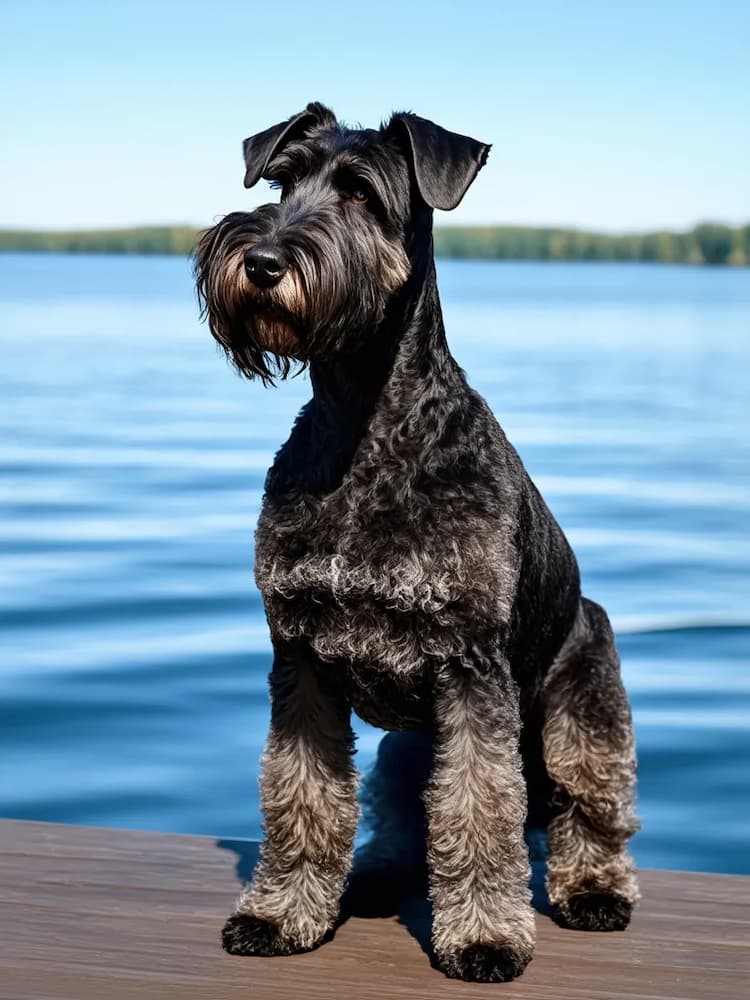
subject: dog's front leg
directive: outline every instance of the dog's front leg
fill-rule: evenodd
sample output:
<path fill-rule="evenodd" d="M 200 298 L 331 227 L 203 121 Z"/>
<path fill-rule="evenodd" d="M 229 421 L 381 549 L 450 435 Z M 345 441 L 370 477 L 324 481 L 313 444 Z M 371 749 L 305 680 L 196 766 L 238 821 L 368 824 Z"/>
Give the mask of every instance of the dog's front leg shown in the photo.
<path fill-rule="evenodd" d="M 314 948 L 334 925 L 346 877 L 350 868 L 358 811 L 356 799 L 357 777 L 353 762 L 353 736 L 350 724 L 350 706 L 337 670 L 318 663 L 307 650 L 275 642 L 275 658 L 270 680 L 272 707 L 270 732 L 262 761 L 261 800 L 265 821 L 265 838 L 251 884 L 242 892 L 235 914 L 227 921 L 223 933 L 224 948 L 234 954 L 288 954 Z"/>
<path fill-rule="evenodd" d="M 429 832 L 428 857 L 433 908 L 433 944 L 437 965 L 450 977 L 476 981 L 508 981 L 521 973 L 532 956 L 536 926 L 530 903 L 528 855 L 523 836 L 526 807 L 526 795 L 519 749 L 520 724 L 517 693 L 506 663 L 495 664 L 490 673 L 480 672 L 468 662 L 449 664 L 437 672 L 435 683 L 435 741 L 433 770 L 426 798 Z"/>

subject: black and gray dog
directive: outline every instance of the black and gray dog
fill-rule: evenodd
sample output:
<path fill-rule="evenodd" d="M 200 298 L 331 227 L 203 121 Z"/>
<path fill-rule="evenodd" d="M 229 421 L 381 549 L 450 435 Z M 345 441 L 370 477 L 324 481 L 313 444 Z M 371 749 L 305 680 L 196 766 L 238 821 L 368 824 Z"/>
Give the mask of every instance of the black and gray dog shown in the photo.
<path fill-rule="evenodd" d="M 547 891 L 561 923 L 585 930 L 619 930 L 627 925 L 638 893 L 627 842 L 637 825 L 634 809 L 635 757 L 630 715 L 610 625 L 603 608 L 581 596 L 577 563 L 563 535 L 483 399 L 469 387 L 446 342 L 435 276 L 432 236 L 433 209 L 455 208 L 487 159 L 489 146 L 404 112 L 377 130 L 346 128 L 318 103 L 244 142 L 247 188 L 266 177 L 281 189 L 281 203 L 230 214 L 201 236 L 196 263 L 198 287 L 211 331 L 241 373 L 270 383 L 300 362 L 309 367 L 313 393 L 269 472 L 257 531 L 256 578 L 265 603 L 275 655 L 271 677 L 272 720 L 260 778 L 266 835 L 257 869 L 224 930 L 225 949 L 237 954 L 278 955 L 313 949 L 333 929 L 350 869 L 358 810 L 350 710 L 379 727 L 432 732 L 432 766 L 424 798 L 435 962 L 452 978 L 504 981 L 520 974 L 532 956 L 535 933 L 524 832 L 528 781 L 551 789 Z"/>

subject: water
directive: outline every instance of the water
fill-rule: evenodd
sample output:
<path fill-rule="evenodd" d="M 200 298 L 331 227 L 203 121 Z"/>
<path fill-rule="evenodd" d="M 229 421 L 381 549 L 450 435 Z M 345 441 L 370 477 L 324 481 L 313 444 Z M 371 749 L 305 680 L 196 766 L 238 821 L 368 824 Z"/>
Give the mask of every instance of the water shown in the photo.
<path fill-rule="evenodd" d="M 234 377 L 196 317 L 189 267 L 181 258 L 0 256 L 0 490 L 4 511 L 0 527 L 0 814 L 11 817 L 237 836 L 260 835 L 256 772 L 267 723 L 266 677 L 270 664 L 266 623 L 252 579 L 252 535 L 266 468 L 309 389 L 301 377 L 272 392 Z M 750 627 L 750 393 L 750 271 L 628 265 L 441 262 L 439 273 L 449 335 L 456 354 L 500 419 L 578 552 L 587 594 L 607 606 L 616 627 L 639 741 L 641 832 L 634 847 L 641 865 L 749 873 Z M 359 724 L 359 761 L 371 762 L 381 733 Z"/>

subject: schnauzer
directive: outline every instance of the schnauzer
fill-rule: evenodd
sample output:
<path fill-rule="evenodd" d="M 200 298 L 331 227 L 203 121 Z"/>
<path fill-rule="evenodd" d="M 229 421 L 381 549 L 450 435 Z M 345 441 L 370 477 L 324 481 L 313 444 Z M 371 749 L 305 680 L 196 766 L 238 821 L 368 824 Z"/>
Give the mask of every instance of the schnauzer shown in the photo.
<path fill-rule="evenodd" d="M 256 578 L 265 605 L 275 657 L 270 678 L 272 716 L 260 777 L 266 836 L 254 875 L 223 931 L 224 947 L 236 954 L 281 955 L 313 949 L 333 930 L 351 865 L 358 810 L 350 711 L 386 730 L 423 730 L 432 734 L 432 767 L 424 796 L 434 961 L 449 977 L 502 982 L 520 974 L 532 956 L 535 932 L 524 831 L 528 784 L 540 785 L 549 799 L 547 891 L 560 922 L 572 928 L 607 931 L 626 927 L 638 893 L 627 841 L 638 826 L 634 810 L 635 756 L 631 719 L 610 624 L 603 609 L 581 595 L 577 564 L 568 543 L 484 400 L 473 390 L 448 349 L 437 290 L 432 237 L 433 209 L 455 209 L 486 160 L 490 146 L 408 113 L 398 113 L 377 130 L 345 128 L 323 104 L 311 103 L 303 112 L 244 141 L 247 188 L 263 177 L 281 189 L 280 203 L 230 214 L 202 235 L 196 254 L 197 285 L 211 331 L 240 373 L 271 383 L 298 363 L 309 368 L 313 393 L 269 471 L 256 535 Z"/>

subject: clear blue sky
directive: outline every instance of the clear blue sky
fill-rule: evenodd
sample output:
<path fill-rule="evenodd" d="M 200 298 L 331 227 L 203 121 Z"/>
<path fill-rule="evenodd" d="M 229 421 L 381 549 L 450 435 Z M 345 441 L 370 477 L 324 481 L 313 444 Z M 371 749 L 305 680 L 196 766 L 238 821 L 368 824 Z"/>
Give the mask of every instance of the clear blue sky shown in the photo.
<path fill-rule="evenodd" d="M 266 192 L 243 189 L 240 139 L 298 111 L 310 99 L 324 100 L 345 120 L 374 126 L 393 109 L 406 108 L 495 145 L 487 166 L 458 211 L 440 221 L 572 224 L 610 229 L 689 225 L 706 217 L 735 222 L 750 220 L 750 2 L 661 0 L 620 3 L 567 1 L 510 3 L 283 2 L 87 2 L 4 0 L 0 17 L 0 82 L 4 147 L 0 162 L 0 226 L 59 228 L 169 222 L 205 223 L 225 212 L 267 200 Z"/>

